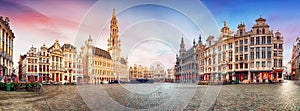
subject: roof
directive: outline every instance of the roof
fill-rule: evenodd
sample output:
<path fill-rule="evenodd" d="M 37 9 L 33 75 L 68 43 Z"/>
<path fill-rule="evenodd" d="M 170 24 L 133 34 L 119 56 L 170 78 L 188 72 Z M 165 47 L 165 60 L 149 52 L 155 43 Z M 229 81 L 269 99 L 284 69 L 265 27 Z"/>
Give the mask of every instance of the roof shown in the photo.
<path fill-rule="evenodd" d="M 119 62 L 122 64 L 126 65 L 126 60 L 123 58 L 121 58 Z"/>
<path fill-rule="evenodd" d="M 63 50 L 72 48 L 70 49 L 75 50 L 77 49 L 72 45 L 70 44 L 64 44 L 61 48 Z"/>
<path fill-rule="evenodd" d="M 97 47 L 93 47 L 93 54 L 97 56 L 103 57 L 109 59 L 111 59 L 111 57 L 108 51 L 106 51 Z"/>

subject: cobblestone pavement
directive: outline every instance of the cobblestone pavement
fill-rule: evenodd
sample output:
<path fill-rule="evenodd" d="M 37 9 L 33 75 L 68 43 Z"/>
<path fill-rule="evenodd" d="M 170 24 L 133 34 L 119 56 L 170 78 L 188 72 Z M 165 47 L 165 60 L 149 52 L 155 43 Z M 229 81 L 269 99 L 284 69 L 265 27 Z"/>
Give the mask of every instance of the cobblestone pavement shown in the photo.
<path fill-rule="evenodd" d="M 271 111 L 287 111 L 285 110 L 292 111 L 300 111 L 300 86 L 296 84 L 296 81 L 285 81 L 284 83 L 270 84 L 249 84 L 231 85 L 227 85 L 223 86 L 215 105 L 214 108 L 215 111 L 238 111 L 236 110 L 245 111 L 250 110 Z"/>
<path fill-rule="evenodd" d="M 90 110 L 106 111 L 113 110 L 124 110 L 128 111 L 139 110 L 198 110 L 225 111 L 246 111 L 251 110 L 256 111 L 271 111 L 269 110 L 281 111 L 285 110 L 292 111 L 300 111 L 300 86 L 299 82 L 293 81 L 285 81 L 284 83 L 266 84 L 239 84 L 218 86 L 212 85 L 208 85 L 198 86 L 190 84 L 173 84 L 169 83 L 161 84 L 148 84 L 144 85 L 138 84 L 130 84 L 96 85 L 63 86 L 44 86 L 43 93 L 25 92 L 10 92 L 0 91 L 0 110 L 40 110 L 44 111 L 53 110 L 57 111 L 74 110 L 79 110 L 83 111 Z"/>
<path fill-rule="evenodd" d="M 83 96 L 84 100 L 92 110 L 200 110 L 223 111 L 246 111 L 250 110 L 259 111 L 271 111 L 276 110 L 280 111 L 284 110 L 295 111 L 300 111 L 300 86 L 296 84 L 296 81 L 285 81 L 284 83 L 266 84 L 240 84 L 226 85 L 220 86 L 221 88 L 220 93 L 211 94 L 213 92 L 206 92 L 212 87 L 219 87 L 214 85 L 204 86 L 182 85 L 168 84 L 157 90 L 153 92 L 146 94 L 134 93 L 134 91 L 126 89 L 120 85 L 112 85 L 92 86 L 88 86 L 91 88 L 89 90 L 87 86 L 82 86 L 81 90 L 87 93 L 80 93 L 87 96 Z M 213 98 L 213 96 L 217 97 L 212 106 L 208 108 L 203 108 L 205 103 L 207 102 L 206 99 Z M 88 92 L 93 92 L 94 89 L 99 89 L 103 92 L 98 91 L 94 92 L 93 95 L 88 95 L 87 91 Z M 203 95 L 210 96 L 205 98 Z M 211 91 L 217 91 L 216 89 Z M 96 98 L 95 95 L 99 95 Z M 96 103 L 92 103 L 92 101 Z"/>
<path fill-rule="evenodd" d="M 13 92 L 0 91 L 0 111 L 12 110 L 17 111 L 21 110 L 24 111 L 51 111 L 57 110 L 61 111 L 82 110 L 90 110 L 85 104 L 82 99 L 78 91 L 76 86 L 43 86 L 43 90 L 42 93 L 30 92 L 19 92 L 11 91 Z"/>

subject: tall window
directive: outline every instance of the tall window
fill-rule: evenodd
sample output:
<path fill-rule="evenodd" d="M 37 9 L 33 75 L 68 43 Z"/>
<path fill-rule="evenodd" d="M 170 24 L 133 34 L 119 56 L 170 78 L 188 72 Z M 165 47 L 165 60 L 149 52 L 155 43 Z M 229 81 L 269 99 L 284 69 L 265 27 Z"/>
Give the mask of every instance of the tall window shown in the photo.
<path fill-rule="evenodd" d="M 259 29 L 257 29 L 256 32 L 256 34 L 259 34 Z"/>
<path fill-rule="evenodd" d="M 251 63 L 250 67 L 253 68 L 254 68 L 254 62 L 251 62 Z"/>
<path fill-rule="evenodd" d="M 283 60 L 279 59 L 279 67 L 282 67 L 282 61 Z"/>
<path fill-rule="evenodd" d="M 256 45 L 259 45 L 260 43 L 260 37 L 258 37 L 260 36 L 256 37 Z"/>
<path fill-rule="evenodd" d="M 238 47 L 235 47 L 235 53 L 238 53 Z"/>
<path fill-rule="evenodd" d="M 260 48 L 258 46 L 256 49 L 256 59 L 259 59 L 260 57 Z"/>
<path fill-rule="evenodd" d="M 267 67 L 271 67 L 271 61 L 268 61 L 267 63 Z"/>
<path fill-rule="evenodd" d="M 251 42 L 250 40 L 251 43 L 249 44 L 254 45 L 254 37 L 251 37 Z"/>
<path fill-rule="evenodd" d="M 241 37 L 243 33 L 241 29 L 240 31 L 240 35 Z"/>
<path fill-rule="evenodd" d="M 262 47 L 262 57 L 263 59 L 266 58 L 266 52 L 265 47 Z"/>
<path fill-rule="evenodd" d="M 267 44 L 271 44 L 271 36 L 267 36 Z"/>
<path fill-rule="evenodd" d="M 226 58 L 226 53 L 224 51 L 223 53 L 223 57 L 222 58 L 224 62 Z"/>
<path fill-rule="evenodd" d="M 274 67 L 277 67 L 277 59 L 274 59 Z"/>
<path fill-rule="evenodd" d="M 229 52 L 229 61 L 232 61 L 232 52 Z"/>
<path fill-rule="evenodd" d="M 245 54 L 244 56 L 245 60 L 248 60 L 248 54 Z"/>
<path fill-rule="evenodd" d="M 243 52 L 243 46 L 240 46 L 240 52 Z"/>
<path fill-rule="evenodd" d="M 266 67 L 266 65 L 265 61 L 262 61 L 262 67 Z"/>
<path fill-rule="evenodd" d="M 248 39 L 245 39 L 244 42 L 246 44 L 248 44 Z"/>
<path fill-rule="evenodd" d="M 274 55 L 272 56 L 277 56 L 277 51 L 274 51 Z"/>
<path fill-rule="evenodd" d="M 248 46 L 245 46 L 244 49 L 245 52 L 248 52 Z"/>
<path fill-rule="evenodd" d="M 265 34 L 265 29 L 263 27 L 262 32 L 262 34 Z"/>
<path fill-rule="evenodd" d="M 229 43 L 229 48 L 232 49 L 232 43 Z"/>
<path fill-rule="evenodd" d="M 240 55 L 240 59 L 242 62 L 243 58 L 243 54 Z"/>
<path fill-rule="evenodd" d="M 251 57 L 249 58 L 254 59 L 254 48 L 251 48 L 250 51 L 250 55 Z"/>
<path fill-rule="evenodd" d="M 256 68 L 259 68 L 260 66 L 260 62 L 258 60 L 256 63 Z"/>
<path fill-rule="evenodd" d="M 240 63 L 240 69 L 243 69 L 243 63 Z"/>
<path fill-rule="evenodd" d="M 262 36 L 262 44 L 266 44 L 266 37 L 264 36 Z"/>
<path fill-rule="evenodd" d="M 282 44 L 279 44 L 279 47 L 277 48 L 282 49 Z"/>
<path fill-rule="evenodd" d="M 243 40 L 240 40 L 240 45 L 243 45 Z"/>
<path fill-rule="evenodd" d="M 270 59 L 271 57 L 271 47 L 267 47 L 267 58 Z"/>
<path fill-rule="evenodd" d="M 277 44 L 274 44 L 274 49 L 277 49 Z"/>

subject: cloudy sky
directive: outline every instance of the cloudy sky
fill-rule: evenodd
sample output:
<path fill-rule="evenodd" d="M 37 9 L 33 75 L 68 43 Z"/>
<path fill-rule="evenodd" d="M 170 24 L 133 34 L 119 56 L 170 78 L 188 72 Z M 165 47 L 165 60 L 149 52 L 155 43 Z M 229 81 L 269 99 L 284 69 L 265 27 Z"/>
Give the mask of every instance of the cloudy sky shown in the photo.
<path fill-rule="evenodd" d="M 131 1 L 109 1 L 105 0 L 101 1 L 89 0 L 56 0 L 48 1 L 26 0 L 6 1 L 0 0 L 0 16 L 9 17 L 11 27 L 16 37 L 14 41 L 14 61 L 16 66 L 20 54 L 25 54 L 31 46 L 40 47 L 43 43 L 48 47 L 52 45 L 55 39 L 59 39 L 60 43 L 71 43 L 78 47 L 82 45 L 89 35 L 93 36 L 94 45 L 101 48 L 106 49 L 107 40 L 109 36 L 109 23 L 112 13 L 112 8 L 116 8 L 119 25 L 122 52 L 122 56 L 128 56 L 130 64 L 134 63 L 143 64 L 150 64 L 154 61 L 163 63 L 168 67 L 175 62 L 175 54 L 178 53 L 180 38 L 185 37 L 186 47 L 190 48 L 195 37 L 196 41 L 200 32 L 204 40 L 208 35 L 213 35 L 218 36 L 219 28 L 223 25 L 222 21 L 226 20 L 229 27 L 236 32 L 237 26 L 240 22 L 244 22 L 249 31 L 257 18 L 261 15 L 266 18 L 271 30 L 275 31 L 279 30 L 285 38 L 285 43 L 284 62 L 290 61 L 291 49 L 296 37 L 300 34 L 300 13 L 298 13 L 297 2 L 292 0 L 287 2 L 277 1 L 256 1 L 254 0 L 247 2 L 240 0 L 233 0 L 219 1 L 205 0 L 201 1 L 193 0 L 183 2 L 171 0 L 159 1 L 129 0 Z"/>

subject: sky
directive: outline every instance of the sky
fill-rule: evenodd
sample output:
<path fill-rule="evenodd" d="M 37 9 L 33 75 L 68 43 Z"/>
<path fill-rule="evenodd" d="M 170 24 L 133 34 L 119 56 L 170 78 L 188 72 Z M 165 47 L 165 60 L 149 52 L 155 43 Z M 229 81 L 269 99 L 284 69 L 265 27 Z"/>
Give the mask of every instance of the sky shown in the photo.
<path fill-rule="evenodd" d="M 300 14 L 297 5 L 300 2 L 295 0 L 285 1 L 281 1 L 277 0 L 269 1 L 249 0 L 251 1 L 234 0 L 218 1 L 209 0 L 169 1 L 170 0 L 160 1 L 133 0 L 127 1 L 108 1 L 104 0 L 100 1 L 90 0 L 54 0 L 50 1 L 42 0 L 18 0 L 12 1 L 0 0 L 0 16 L 6 17 L 10 17 L 10 26 L 15 34 L 13 62 L 16 67 L 20 54 L 26 54 L 30 47 L 33 46 L 38 48 L 44 44 L 49 47 L 53 44 L 55 39 L 59 40 L 61 45 L 64 43 L 72 43 L 79 49 L 90 34 L 94 41 L 94 45 L 103 49 L 107 48 L 107 40 L 109 36 L 109 22 L 112 15 L 112 9 L 116 8 L 118 23 L 119 21 L 119 34 L 121 42 L 122 56 L 127 56 L 131 65 L 135 63 L 144 65 L 149 64 L 153 61 L 164 63 L 166 67 L 170 67 L 174 64 L 176 55 L 178 53 L 180 38 L 184 37 L 187 49 L 191 47 L 194 37 L 197 41 L 200 33 L 205 40 L 210 35 L 218 36 L 218 32 L 223 25 L 222 21 L 226 21 L 229 28 L 236 32 L 237 26 L 240 22 L 245 22 L 248 32 L 260 15 L 267 20 L 271 30 L 280 31 L 284 37 L 284 61 L 285 65 L 290 59 L 292 46 L 295 42 L 296 37 L 300 35 Z"/>

